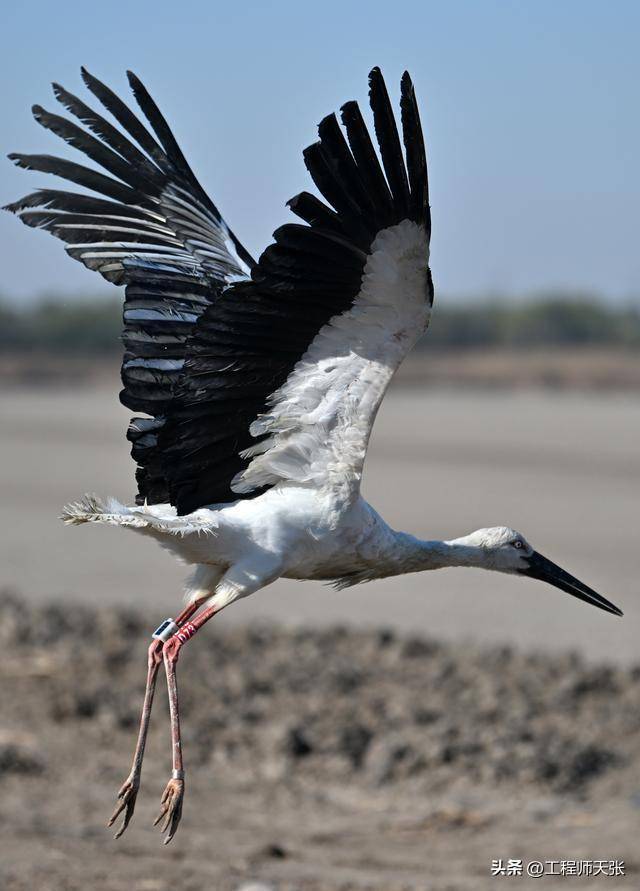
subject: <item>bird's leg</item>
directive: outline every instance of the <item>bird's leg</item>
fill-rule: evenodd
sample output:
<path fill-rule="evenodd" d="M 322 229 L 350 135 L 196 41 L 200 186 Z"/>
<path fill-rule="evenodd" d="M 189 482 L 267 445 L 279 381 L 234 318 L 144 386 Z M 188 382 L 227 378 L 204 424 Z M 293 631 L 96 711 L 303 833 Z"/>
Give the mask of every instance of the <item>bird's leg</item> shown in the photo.
<path fill-rule="evenodd" d="M 139 789 L 142 765 L 156 684 L 158 670 L 162 662 L 164 641 L 162 637 L 153 639 L 148 649 L 147 662 L 147 674 L 145 692 L 138 735 L 130 773 L 118 792 L 118 803 L 107 825 L 112 826 L 120 814 L 124 811 L 123 822 L 113 838 L 118 839 L 125 831 L 133 814 Z M 173 622 L 179 628 L 195 613 L 205 600 L 201 599 L 186 606 Z"/>
<path fill-rule="evenodd" d="M 212 606 L 205 610 L 191 622 L 186 622 L 163 646 L 163 658 L 167 681 L 169 700 L 172 747 L 172 776 L 166 787 L 161 800 L 161 809 L 155 821 L 154 826 L 162 821 L 161 832 L 168 832 L 163 844 L 168 844 L 174 836 L 181 818 L 184 793 L 184 770 L 182 754 L 176 668 L 181 647 L 222 607 Z"/>
<path fill-rule="evenodd" d="M 181 647 L 210 619 L 235 600 L 253 593 L 273 581 L 281 574 L 282 563 L 274 556 L 261 553 L 248 556 L 245 560 L 231 566 L 216 586 L 211 604 L 191 621 L 186 621 L 163 646 L 163 658 L 167 680 L 170 710 L 172 745 L 172 777 L 169 781 L 162 796 L 160 812 L 154 824 L 162 823 L 161 832 L 167 832 L 164 843 L 168 843 L 174 836 L 181 818 L 184 793 L 184 771 L 181 742 L 176 667 Z"/>

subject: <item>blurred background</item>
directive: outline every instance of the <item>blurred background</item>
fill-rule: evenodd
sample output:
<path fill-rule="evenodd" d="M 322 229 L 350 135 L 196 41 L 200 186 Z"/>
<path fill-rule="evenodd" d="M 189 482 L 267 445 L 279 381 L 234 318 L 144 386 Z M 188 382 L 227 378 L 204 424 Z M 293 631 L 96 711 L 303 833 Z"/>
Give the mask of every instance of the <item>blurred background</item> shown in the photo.
<path fill-rule="evenodd" d="M 184 2 L 171 11 L 157 4 L 114 2 L 99 10 L 71 0 L 60 7 L 41 2 L 5 11 L 0 58 L 3 81 L 3 151 L 74 153 L 30 118 L 31 103 L 55 110 L 51 80 L 87 99 L 78 73 L 81 63 L 129 101 L 124 69 L 133 68 L 158 102 L 199 179 L 254 257 L 288 216 L 283 202 L 310 184 L 301 156 L 321 117 L 353 98 L 367 108 L 367 72 L 379 64 L 396 103 L 402 70 L 410 70 L 418 93 L 429 156 L 433 223 L 432 268 L 437 293 L 431 327 L 397 377 L 377 419 L 366 467 L 364 494 L 392 525 L 426 538 L 451 538 L 482 526 L 513 525 L 539 549 L 618 604 L 626 613 L 620 621 L 535 582 L 457 570 L 388 580 L 339 593 L 318 584 L 281 582 L 223 614 L 211 642 L 197 642 L 214 675 L 221 647 L 229 699 L 215 702 L 218 725 L 194 711 L 196 766 L 238 770 L 240 785 L 215 777 L 231 816 L 215 867 L 207 859 L 207 789 L 194 791 L 193 818 L 173 843 L 165 876 L 153 872 L 149 834 L 136 825 L 107 870 L 100 824 L 126 771 L 141 686 L 146 631 L 177 610 L 184 570 L 151 542 L 108 528 L 67 529 L 56 519 L 63 504 L 90 490 L 132 500 L 134 471 L 124 434 L 130 413 L 118 404 L 120 294 L 65 254 L 59 241 L 0 216 L 1 535 L 0 554 L 5 670 L 24 696 L 11 695 L 0 740 L 0 779 L 17 861 L 3 876 L 7 887 L 121 887 L 136 852 L 135 889 L 171 888 L 187 854 L 196 860 L 189 887 L 237 888 L 255 878 L 270 888 L 485 888 L 492 857 L 626 856 L 631 871 L 640 869 L 630 841 L 640 795 L 637 785 L 637 648 L 640 601 L 637 590 L 640 339 L 640 261 L 637 247 L 640 135 L 637 107 L 639 6 L 632 2 L 434 2 L 293 4 Z M 53 179 L 16 169 L 0 163 L 0 202 L 7 203 Z M 85 760 L 77 784 L 59 785 L 70 733 L 101 757 Z M 160 778 L 168 744 L 163 727 L 150 755 Z M 362 680 L 343 689 L 330 672 L 332 661 Z M 35 843 L 46 860 L 46 880 L 27 866 Z M 263 822 L 273 805 L 280 836 L 275 842 Z M 119 664 L 118 696 L 103 683 Z M 51 805 L 36 820 L 32 811 L 44 792 Z M 308 809 L 306 830 L 293 819 L 298 808 Z M 301 678 L 316 680 L 299 699 Z M 425 875 L 426 849 L 437 877 Z M 320 841 L 317 820 L 332 827 Z M 355 701 L 370 705 L 354 720 Z M 61 800 L 69 816 L 57 824 Z"/>

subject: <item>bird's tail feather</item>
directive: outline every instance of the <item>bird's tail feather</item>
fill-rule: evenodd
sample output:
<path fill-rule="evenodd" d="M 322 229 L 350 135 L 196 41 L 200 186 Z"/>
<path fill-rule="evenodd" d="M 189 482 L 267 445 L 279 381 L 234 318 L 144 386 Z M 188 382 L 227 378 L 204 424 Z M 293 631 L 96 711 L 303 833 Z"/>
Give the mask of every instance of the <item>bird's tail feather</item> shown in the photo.
<path fill-rule="evenodd" d="M 82 498 L 65 506 L 60 517 L 67 525 L 77 525 L 85 523 L 97 523 L 145 529 L 149 532 L 181 536 L 195 534 L 216 535 L 218 527 L 218 522 L 214 511 L 202 509 L 186 516 L 178 516 L 174 507 L 167 504 L 130 506 L 124 505 L 113 498 L 103 499 L 94 494 L 85 494 Z"/>
<path fill-rule="evenodd" d="M 72 525 L 95 522 L 116 525 L 146 526 L 147 522 L 144 518 L 131 514 L 129 509 L 112 498 L 103 499 L 94 494 L 86 494 L 78 500 L 65 505 L 60 518 L 65 524 Z"/>

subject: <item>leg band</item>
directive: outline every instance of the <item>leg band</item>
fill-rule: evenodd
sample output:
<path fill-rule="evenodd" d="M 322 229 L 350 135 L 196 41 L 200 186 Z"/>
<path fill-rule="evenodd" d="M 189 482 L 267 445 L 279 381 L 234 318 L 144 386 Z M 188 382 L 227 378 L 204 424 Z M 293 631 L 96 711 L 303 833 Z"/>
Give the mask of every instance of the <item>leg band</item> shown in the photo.
<path fill-rule="evenodd" d="M 183 626 L 175 631 L 175 635 L 183 644 L 187 641 L 196 633 L 197 629 L 191 622 L 186 622 Z"/>
<path fill-rule="evenodd" d="M 179 628 L 172 618 L 168 618 L 161 623 L 161 624 L 152 635 L 152 639 L 157 639 L 166 642 Z"/>
<path fill-rule="evenodd" d="M 179 780 L 183 780 L 184 778 L 184 770 L 180 769 L 173 769 L 172 772 L 172 779 Z"/>

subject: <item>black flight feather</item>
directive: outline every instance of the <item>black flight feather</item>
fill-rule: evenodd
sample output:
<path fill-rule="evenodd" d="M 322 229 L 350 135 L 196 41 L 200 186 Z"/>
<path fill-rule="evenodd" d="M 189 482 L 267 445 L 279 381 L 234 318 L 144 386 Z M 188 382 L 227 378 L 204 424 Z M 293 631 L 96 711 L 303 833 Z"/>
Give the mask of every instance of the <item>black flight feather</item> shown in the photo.
<path fill-rule="evenodd" d="M 316 142 L 304 149 L 303 156 L 305 164 L 315 184 L 321 193 L 342 219 L 351 236 L 361 245 L 369 245 L 375 235 L 375 230 L 369 228 L 354 197 L 349 188 L 349 184 L 339 176 L 338 172 L 331 165 L 330 158 L 320 142 Z"/>
<path fill-rule="evenodd" d="M 56 83 L 52 84 L 55 97 L 63 106 L 88 127 L 108 145 L 142 173 L 160 186 L 164 181 L 164 176 L 160 171 L 143 153 L 138 147 L 128 139 L 114 126 L 85 103 Z"/>
<path fill-rule="evenodd" d="M 7 205 L 3 209 L 16 213 L 31 208 L 41 208 L 64 211 L 72 213 L 89 213 L 93 215 L 109 216 L 116 215 L 143 220 L 151 224 L 157 224 L 158 220 L 157 215 L 144 209 L 127 204 L 101 199 L 93 196 L 53 189 L 43 189 L 32 193 L 17 201 Z"/>
<path fill-rule="evenodd" d="M 112 178 L 77 163 L 47 155 L 12 153 L 7 157 L 24 169 L 46 173 L 50 173 L 126 204 L 151 206 L 151 201 L 147 196 Z"/>
<path fill-rule="evenodd" d="M 127 71 L 127 77 L 133 93 L 142 111 L 151 125 L 167 156 L 175 167 L 192 183 L 197 183 L 198 191 L 202 190 L 175 139 L 163 115 L 139 78 L 131 71 Z"/>
<path fill-rule="evenodd" d="M 393 224 L 395 217 L 393 207 L 393 199 L 390 192 L 367 128 L 359 108 L 356 102 L 352 101 L 344 104 L 341 109 L 341 119 L 346 131 L 350 147 L 365 185 L 376 207 L 376 221 L 379 229 Z"/>
<path fill-rule="evenodd" d="M 32 110 L 33 116 L 39 124 L 57 135 L 74 148 L 78 149 L 110 173 L 128 184 L 133 188 L 149 190 L 149 182 L 147 178 L 139 173 L 137 169 L 116 152 L 95 137 L 87 133 L 75 123 L 61 116 L 48 112 L 39 105 L 33 105 Z"/>
<path fill-rule="evenodd" d="M 411 193 L 412 217 L 414 221 L 425 225 L 429 234 L 431 228 L 429 204 L 429 192 L 426 153 L 417 102 L 413 85 L 409 74 L 405 70 L 401 82 L 401 117 L 410 189 Z"/>
<path fill-rule="evenodd" d="M 401 107 L 407 170 L 386 88 L 378 68 L 370 74 L 370 95 L 383 168 L 357 104 L 350 102 L 341 108 L 346 140 L 334 114 L 319 124 L 319 141 L 304 151 L 304 160 L 318 189 L 331 206 L 305 191 L 289 201 L 290 209 L 307 224 L 281 225 L 257 264 L 229 230 L 188 165 L 164 117 L 137 76 L 129 74 L 130 85 L 153 134 L 114 92 L 83 69 L 84 82 L 121 127 L 124 133 L 74 95 L 54 84 L 55 96 L 90 132 L 65 118 L 35 108 L 37 120 L 101 166 L 110 176 L 66 160 L 43 155 L 11 155 L 20 166 L 61 176 L 101 196 L 42 188 L 7 206 L 28 225 L 47 229 L 65 241 L 69 254 L 125 287 L 121 402 L 146 416 L 133 418 L 127 434 L 137 466 L 138 502 L 172 502 L 180 515 L 206 505 L 258 496 L 262 489 L 240 496 L 230 488 L 234 476 L 248 466 L 239 453 L 260 441 L 249 434 L 250 423 L 267 410 L 270 395 L 282 385 L 323 326 L 351 308 L 359 292 L 371 245 L 380 230 L 407 219 L 429 226 L 426 160 L 415 96 L 408 76 L 403 77 Z M 229 237 L 251 276 L 237 282 L 241 269 L 227 248 Z M 425 298 L 432 299 L 430 280 Z"/>
<path fill-rule="evenodd" d="M 287 205 L 292 212 L 311 226 L 320 227 L 344 235 L 345 233 L 344 226 L 338 214 L 309 192 L 303 191 L 288 201 Z"/>
<path fill-rule="evenodd" d="M 347 182 L 361 213 L 370 218 L 374 211 L 374 204 L 367 190 L 335 115 L 335 113 L 327 116 L 319 123 L 318 130 L 321 144 L 338 181 Z"/>
<path fill-rule="evenodd" d="M 409 212 L 409 189 L 402 151 L 392 107 L 380 69 L 376 67 L 369 74 L 369 95 L 371 108 L 373 112 L 375 130 L 378 140 L 384 168 L 396 208 L 396 221 L 406 218 Z"/>
<path fill-rule="evenodd" d="M 82 77 L 87 87 L 147 154 L 157 163 L 159 167 L 167 172 L 171 168 L 164 152 L 138 118 L 114 92 L 91 74 L 83 67 L 81 71 Z"/>

